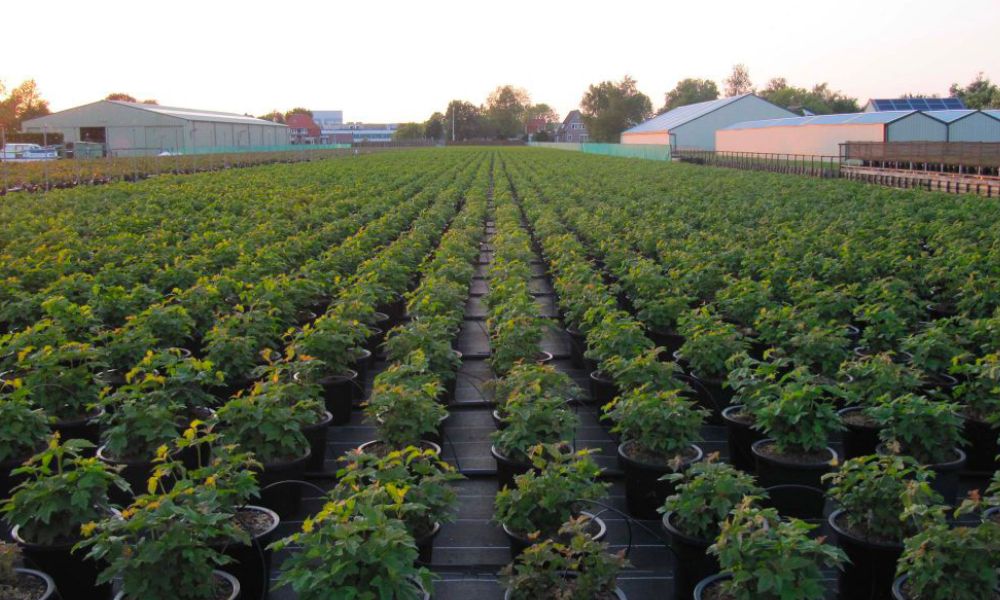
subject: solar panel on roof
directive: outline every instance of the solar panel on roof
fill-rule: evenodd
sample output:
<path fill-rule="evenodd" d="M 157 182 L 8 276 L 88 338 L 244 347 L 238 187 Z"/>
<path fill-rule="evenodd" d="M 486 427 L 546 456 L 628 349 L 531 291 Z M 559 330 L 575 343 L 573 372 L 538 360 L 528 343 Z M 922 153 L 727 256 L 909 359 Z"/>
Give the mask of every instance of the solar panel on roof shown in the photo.
<path fill-rule="evenodd" d="M 872 104 L 875 110 L 880 112 L 885 111 L 932 110 L 962 110 L 966 109 L 965 104 L 959 98 L 953 97 L 947 98 L 911 98 L 889 99 L 873 99 Z"/>

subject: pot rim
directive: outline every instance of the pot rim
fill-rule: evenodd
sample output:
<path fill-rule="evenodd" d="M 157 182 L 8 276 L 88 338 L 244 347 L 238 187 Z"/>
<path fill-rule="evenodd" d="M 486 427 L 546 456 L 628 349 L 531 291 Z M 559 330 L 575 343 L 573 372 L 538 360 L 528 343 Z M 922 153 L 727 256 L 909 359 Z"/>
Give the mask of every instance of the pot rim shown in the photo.
<path fill-rule="evenodd" d="M 237 509 L 237 512 L 244 511 L 253 511 L 266 514 L 271 518 L 271 526 L 261 533 L 251 535 L 251 539 L 254 540 L 264 539 L 269 535 L 274 532 L 281 523 L 281 519 L 278 513 L 264 506 L 252 504 L 247 504 Z"/>
<path fill-rule="evenodd" d="M 734 404 L 725 408 L 721 411 L 721 415 L 724 420 L 734 425 L 742 427 L 750 428 L 751 424 L 741 422 L 732 418 L 732 414 L 738 411 L 746 408 L 746 404 Z"/>
<path fill-rule="evenodd" d="M 607 526 L 604 520 L 590 512 L 581 510 L 577 512 L 577 516 L 586 516 L 592 522 L 598 525 L 599 529 L 592 537 L 593 541 L 599 541 L 603 539 L 607 533 Z M 530 540 L 522 537 L 511 530 L 505 523 L 501 523 L 502 528 L 508 536 L 519 541 L 531 544 Z"/>
<path fill-rule="evenodd" d="M 721 581 L 729 580 L 732 576 L 726 573 L 717 573 L 701 580 L 696 586 L 694 592 L 694 598 L 701 600 L 705 591 L 706 590 L 713 585 Z"/>
<path fill-rule="evenodd" d="M 329 426 L 330 422 L 332 421 L 333 417 L 332 413 L 328 410 L 324 410 L 324 418 L 319 422 L 312 424 L 306 425 L 302 427 L 303 430 L 307 430 L 320 429 Z"/>
<path fill-rule="evenodd" d="M 439 444 L 426 440 L 420 440 L 420 444 L 426 445 L 430 447 L 429 449 L 434 450 L 439 457 L 443 449 Z M 376 440 L 378 439 L 365 442 L 357 446 L 356 450 L 364 453 L 367 448 L 379 443 L 383 443 L 382 440 Z"/>
<path fill-rule="evenodd" d="M 660 470 L 671 471 L 670 467 L 665 465 L 646 463 L 637 460 L 630 457 L 624 453 L 623 448 L 627 445 L 635 443 L 631 440 L 621 442 L 617 447 L 617 451 L 619 458 L 645 469 L 650 470 Z M 689 443 L 688 448 L 694 448 L 696 452 L 696 456 L 690 460 L 685 459 L 683 465 L 690 465 L 703 459 L 704 455 L 703 449 L 698 445 L 694 443 Z"/>
<path fill-rule="evenodd" d="M 598 369 L 590 372 L 588 376 L 590 380 L 608 384 L 615 385 L 615 380 L 611 377 L 609 377 Z"/>
<path fill-rule="evenodd" d="M 306 463 L 311 455 L 311 447 L 307 446 L 304 454 L 295 458 L 263 463 L 261 469 L 277 469 L 283 467 L 288 467 L 295 466 L 299 463 Z"/>
<path fill-rule="evenodd" d="M 706 547 L 712 545 L 713 540 L 704 538 L 694 537 L 680 530 L 671 522 L 670 518 L 676 514 L 676 511 L 669 511 L 664 513 L 661 519 L 661 524 L 664 530 L 672 537 L 676 537 L 691 545 L 698 545 Z"/>
<path fill-rule="evenodd" d="M 830 446 L 825 446 L 825 451 L 831 455 L 830 461 L 806 463 L 788 461 L 779 457 L 763 455 L 759 450 L 760 446 L 776 441 L 772 438 L 765 438 L 751 444 L 751 451 L 754 456 L 780 465 L 785 468 L 796 470 L 811 470 L 820 465 L 828 466 L 840 462 L 838 453 Z"/>
<path fill-rule="evenodd" d="M 46 588 L 43 594 L 36 600 L 48 600 L 53 597 L 56 591 L 56 586 L 53 578 L 46 573 L 39 570 L 20 567 L 15 567 L 15 572 L 22 575 L 26 575 L 41 579 L 44 583 Z"/>
<path fill-rule="evenodd" d="M 952 450 L 957 454 L 957 458 L 949 461 L 920 465 L 929 469 L 949 471 L 961 469 L 967 460 L 967 456 L 964 450 L 959 447 L 953 447 Z M 883 442 L 876 447 L 876 453 L 880 455 L 889 456 L 906 456 L 906 454 L 898 454 L 890 452 Z"/>
<path fill-rule="evenodd" d="M 513 464 L 518 466 L 522 466 L 527 467 L 531 469 L 532 463 L 519 461 L 511 458 L 502 453 L 495 445 L 491 445 L 490 451 L 494 458 L 500 461 Z"/>
<path fill-rule="evenodd" d="M 848 538 L 856 544 L 883 550 L 902 550 L 903 546 L 902 540 L 898 543 L 889 543 L 881 542 L 860 538 L 852 534 L 842 527 L 836 522 L 837 518 L 848 513 L 844 508 L 838 508 L 831 513 L 827 519 L 830 528 L 840 537 Z"/>

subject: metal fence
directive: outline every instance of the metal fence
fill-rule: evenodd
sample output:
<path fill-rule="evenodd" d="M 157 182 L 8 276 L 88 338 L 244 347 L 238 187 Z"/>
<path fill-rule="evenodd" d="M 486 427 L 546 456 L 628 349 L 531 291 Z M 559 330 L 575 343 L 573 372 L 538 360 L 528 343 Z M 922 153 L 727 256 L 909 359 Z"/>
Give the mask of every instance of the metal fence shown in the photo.
<path fill-rule="evenodd" d="M 666 161 L 671 160 L 671 147 L 666 145 L 637 145 L 602 143 L 566 143 L 530 142 L 529 145 L 533 147 L 548 148 L 580 152 L 588 154 Z"/>
<path fill-rule="evenodd" d="M 704 165 L 751 170 L 804 175 L 825 178 L 836 178 L 840 176 L 841 161 L 839 156 L 827 156 L 769 153 L 735 152 L 701 150 L 674 150 L 674 157 L 681 161 Z"/>

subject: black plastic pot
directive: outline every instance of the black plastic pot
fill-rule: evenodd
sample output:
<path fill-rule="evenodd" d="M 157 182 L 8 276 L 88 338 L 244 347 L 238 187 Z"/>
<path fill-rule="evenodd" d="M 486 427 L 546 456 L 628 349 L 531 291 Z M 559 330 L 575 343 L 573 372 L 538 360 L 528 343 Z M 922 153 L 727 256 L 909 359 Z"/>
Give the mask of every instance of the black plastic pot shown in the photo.
<path fill-rule="evenodd" d="M 662 526 L 668 537 L 670 547 L 673 551 L 676 562 L 674 571 L 675 577 L 675 598 L 690 598 L 698 582 L 703 579 L 718 572 L 720 567 L 717 558 L 707 552 L 708 547 L 713 544 L 714 540 L 692 537 L 679 530 L 672 522 L 673 512 L 669 512 L 662 516 Z"/>
<path fill-rule="evenodd" d="M 86 560 L 84 552 L 73 553 L 72 549 L 77 540 L 50 544 L 37 544 L 25 541 L 19 534 L 19 527 L 14 526 L 11 536 L 21 548 L 24 558 L 41 571 L 48 574 L 53 580 L 57 589 L 72 591 L 72 600 L 106 600 L 111 597 L 112 589 L 110 584 L 97 585 L 96 582 L 99 574 L 106 566 L 103 561 Z"/>
<path fill-rule="evenodd" d="M 330 412 L 332 416 L 331 425 L 344 425 L 350 422 L 354 401 L 359 393 L 358 373 L 349 369 L 346 374 L 321 378 L 318 382 L 322 388 L 326 410 Z"/>
<path fill-rule="evenodd" d="M 497 464 L 496 472 L 497 476 L 498 489 L 509 488 L 515 488 L 514 480 L 517 475 L 521 475 L 533 469 L 533 466 L 529 463 L 513 460 L 500 453 L 495 446 L 491 446 L 490 451 Z"/>
<path fill-rule="evenodd" d="M 867 600 L 888 600 L 891 596 L 892 585 L 895 578 L 896 566 L 903 549 L 902 543 L 882 543 L 870 541 L 852 535 L 837 520 L 844 515 L 843 509 L 837 509 L 828 518 L 829 527 L 835 532 L 837 544 L 846 554 L 851 563 L 839 572 L 839 600 L 852 600 L 860 598 Z"/>
<path fill-rule="evenodd" d="M 231 592 L 226 598 L 226 600 L 239 600 L 243 598 L 246 600 L 258 600 L 249 596 L 242 596 L 241 582 L 227 572 L 217 570 L 212 572 L 216 577 L 224 580 L 230 586 Z M 143 600 L 138 598 L 135 599 L 127 598 L 123 592 L 119 592 L 115 595 L 114 600 Z"/>
<path fill-rule="evenodd" d="M 923 465 L 924 467 L 933 471 L 935 475 L 930 483 L 930 487 L 939 493 L 947 505 L 955 505 L 958 498 L 959 476 L 966 462 L 966 453 L 958 448 L 954 448 L 954 459 L 946 462 Z M 881 444 L 877 449 L 877 453 L 883 455 L 893 455 L 890 451 Z"/>
<path fill-rule="evenodd" d="M 455 400 L 457 385 L 457 372 L 451 375 L 451 377 L 444 380 L 444 390 L 440 401 L 445 404 L 451 404 Z M 461 363 L 463 356 L 462 352 L 453 349 L 452 351 Z"/>
<path fill-rule="evenodd" d="M 964 426 L 964 436 L 968 443 L 963 448 L 967 455 L 966 470 L 975 474 L 988 475 L 1000 470 L 1000 462 L 997 458 L 1000 453 L 1000 444 L 998 444 L 998 438 L 1000 431 L 987 423 L 974 419 L 966 418 Z"/>
<path fill-rule="evenodd" d="M 691 372 L 688 376 L 689 382 L 697 394 L 698 404 L 712 412 L 707 421 L 710 424 L 722 424 L 722 412 L 729 407 L 735 391 L 723 386 L 723 380 L 698 377 L 697 373 Z"/>
<path fill-rule="evenodd" d="M 271 526 L 264 531 L 253 535 L 250 544 L 231 543 L 216 549 L 234 560 L 220 568 L 234 577 L 240 582 L 241 597 L 251 600 L 267 599 L 269 593 L 271 574 L 272 551 L 268 547 L 276 538 L 276 532 L 281 519 L 276 512 L 261 506 L 247 505 L 239 510 L 244 511 L 254 511 L 268 515 L 271 519 Z"/>
<path fill-rule="evenodd" d="M 656 346 L 664 348 L 667 354 L 672 356 L 675 352 L 679 350 L 686 340 L 684 336 L 672 331 L 658 330 L 647 330 L 648 337 L 653 341 Z"/>
<path fill-rule="evenodd" d="M 727 429 L 727 442 L 729 453 L 729 460 L 732 465 L 748 473 L 755 473 L 756 463 L 751 448 L 754 443 L 764 439 L 764 435 L 757 430 L 752 428 L 750 423 L 739 420 L 734 416 L 743 409 L 743 405 L 734 405 L 722 411 L 722 417 Z"/>
<path fill-rule="evenodd" d="M 589 374 L 589 383 L 591 398 L 592 402 L 598 407 L 599 422 L 603 424 L 608 424 L 603 418 L 606 413 L 604 406 L 610 402 L 621 393 L 613 379 L 598 371 L 594 371 Z"/>
<path fill-rule="evenodd" d="M 587 348 L 585 334 L 581 331 L 571 327 L 567 327 L 566 332 L 570 338 L 570 357 L 572 368 L 580 369 L 584 369 L 584 354 Z"/>
<path fill-rule="evenodd" d="M 627 509 L 631 516 L 642 519 L 658 519 L 657 509 L 663 506 L 666 497 L 674 493 L 675 486 L 672 482 L 659 480 L 664 475 L 675 472 L 667 466 L 660 464 L 649 464 L 638 461 L 628 456 L 624 449 L 632 442 L 625 442 L 618 446 L 618 463 L 623 472 L 625 487 Z M 699 446 L 693 444 L 689 446 L 695 450 L 695 457 L 684 460 L 681 471 L 692 463 L 702 460 L 703 452 Z"/>
<path fill-rule="evenodd" d="M 541 539 L 531 540 L 516 533 L 511 530 L 504 524 L 502 524 L 503 531 L 508 538 L 510 545 L 510 556 L 513 561 L 526 549 Z M 586 511 L 580 511 L 577 516 L 589 517 L 590 522 L 597 528 L 591 534 L 592 539 L 596 541 L 601 541 L 606 535 L 607 531 L 607 527 L 604 521 L 598 517 Z"/>
<path fill-rule="evenodd" d="M 384 339 L 385 331 L 378 327 L 372 326 L 374 327 L 370 327 L 371 332 L 365 343 L 365 348 L 372 353 L 372 362 L 373 364 L 378 354 L 379 348 Z"/>
<path fill-rule="evenodd" d="M 380 312 L 388 316 L 387 329 L 389 329 L 403 322 L 406 310 L 406 304 L 405 300 L 401 295 L 392 301 L 384 305 L 380 308 Z"/>
<path fill-rule="evenodd" d="M 310 458 L 306 465 L 306 472 L 322 472 L 324 467 L 328 434 L 328 428 L 332 421 L 332 414 L 326 410 L 324 419 L 317 423 L 303 427 L 302 432 L 310 444 Z"/>
<path fill-rule="evenodd" d="M 418 550 L 418 563 L 424 565 L 428 565 L 432 564 L 433 552 L 433 543 L 441 528 L 441 523 L 435 523 L 431 532 L 419 538 L 415 538 L 415 543 Z"/>
<path fill-rule="evenodd" d="M 59 432 L 62 440 L 74 439 L 84 439 L 91 442 L 96 447 L 100 442 L 100 432 L 99 417 L 105 412 L 101 409 L 92 414 L 84 417 L 61 421 L 57 421 L 51 425 L 51 429 L 52 433 Z M 94 448 L 83 452 L 89 456 L 93 456 L 95 452 Z"/>
<path fill-rule="evenodd" d="M 803 520 L 822 520 L 826 501 L 825 491 L 822 489 L 806 485 L 789 484 L 766 487 L 767 497 L 760 501 L 762 506 L 776 509 L 781 516 L 787 518 L 795 518 Z"/>
<path fill-rule="evenodd" d="M 701 580 L 695 588 L 694 593 L 694 600 L 708 600 L 708 590 L 721 583 L 722 582 L 731 578 L 731 576 L 726 574 L 716 574 Z M 680 596 L 677 596 L 678 600 L 680 600 Z"/>
<path fill-rule="evenodd" d="M 302 481 L 312 453 L 308 450 L 304 456 L 290 460 L 263 464 L 263 468 L 257 477 L 261 491 L 260 501 L 261 505 L 274 511 L 283 518 L 289 518 L 298 512 L 301 506 L 302 486 L 290 483 L 276 486 L 265 490 L 266 486 L 285 481 Z"/>
<path fill-rule="evenodd" d="M 827 447 L 826 452 L 829 457 L 826 461 L 819 461 L 806 463 L 796 462 L 779 457 L 763 454 L 760 449 L 774 440 L 766 439 L 752 443 L 751 450 L 755 458 L 756 471 L 759 484 L 765 487 L 788 485 L 797 485 L 806 486 L 820 490 L 825 489 L 821 479 L 822 475 L 832 471 L 838 458 L 837 453 L 831 448 Z"/>
<path fill-rule="evenodd" d="M 367 375 L 368 369 L 372 366 L 373 356 L 372 352 L 366 348 L 357 348 L 357 357 L 352 364 L 352 368 L 357 374 L 357 381 L 360 386 L 363 386 Z"/>
<path fill-rule="evenodd" d="M 47 574 L 37 570 L 22 568 L 15 568 L 15 571 L 20 575 L 34 578 L 40 581 L 45 588 L 43 594 L 34 600 L 58 600 L 60 597 L 55 583 L 52 577 Z"/>
<path fill-rule="evenodd" d="M 842 449 L 845 459 L 849 459 L 874 454 L 879 443 L 879 427 L 861 425 L 845 421 L 844 416 L 861 412 L 864 407 L 853 406 L 839 410 L 837 415 L 840 415 L 845 428 L 842 434 Z"/>

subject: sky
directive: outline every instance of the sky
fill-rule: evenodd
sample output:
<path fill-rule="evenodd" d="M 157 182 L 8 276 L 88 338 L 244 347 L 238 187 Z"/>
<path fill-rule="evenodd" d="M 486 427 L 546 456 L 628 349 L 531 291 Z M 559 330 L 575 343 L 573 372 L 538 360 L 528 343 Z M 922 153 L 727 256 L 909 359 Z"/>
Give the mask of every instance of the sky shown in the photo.
<path fill-rule="evenodd" d="M 678 2 L 674 1 L 506 0 L 502 2 L 347 0 L 265 2 L 220 0 L 154 2 L 106 0 L 50 0 L 43 2 L 3 2 L 0 21 L 19 26 L 4 26 L 0 78 L 9 88 L 31 77 L 56 111 L 101 99 L 111 92 L 126 92 L 140 99 L 154 98 L 164 105 L 255 114 L 301 106 L 316 110 L 342 110 L 347 121 L 384 122 L 422 121 L 455 98 L 482 104 L 493 88 L 506 83 L 526 89 L 534 102 L 546 102 L 562 115 L 577 107 L 589 84 L 631 75 L 657 108 L 678 80 L 688 77 L 711 78 L 721 85 L 735 63 L 746 63 L 757 87 L 778 75 L 803 88 L 821 82 L 862 100 L 914 92 L 946 94 L 951 82 L 970 83 L 980 71 L 1000 81 L 1000 0 L 881 0 L 845 0 L 829 3 L 778 0 Z"/>

